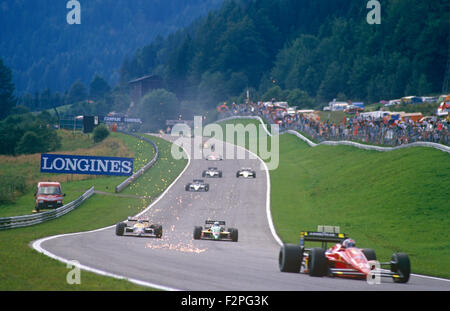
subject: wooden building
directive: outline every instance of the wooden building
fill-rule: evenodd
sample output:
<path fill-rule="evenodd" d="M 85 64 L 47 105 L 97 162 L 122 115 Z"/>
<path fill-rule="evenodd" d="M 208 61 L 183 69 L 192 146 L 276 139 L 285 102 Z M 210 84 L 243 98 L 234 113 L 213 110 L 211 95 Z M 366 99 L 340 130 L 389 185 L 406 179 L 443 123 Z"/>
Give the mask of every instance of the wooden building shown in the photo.
<path fill-rule="evenodd" d="M 155 89 L 159 89 L 164 87 L 162 77 L 154 75 L 149 75 L 131 81 L 128 83 L 130 88 L 130 95 L 132 103 L 135 104 L 139 102 L 141 98 L 149 92 Z"/>

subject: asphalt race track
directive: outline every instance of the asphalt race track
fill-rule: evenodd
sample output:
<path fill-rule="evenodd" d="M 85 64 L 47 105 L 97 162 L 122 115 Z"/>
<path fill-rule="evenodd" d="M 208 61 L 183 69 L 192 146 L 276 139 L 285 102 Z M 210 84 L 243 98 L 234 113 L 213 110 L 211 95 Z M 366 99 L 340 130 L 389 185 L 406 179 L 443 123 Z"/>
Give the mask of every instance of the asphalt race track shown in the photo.
<path fill-rule="evenodd" d="M 83 266 L 157 285 L 162 289 L 197 290 L 249 290 L 254 291 L 353 290 L 450 290 L 450 281 L 413 275 L 408 284 L 395 284 L 389 279 L 384 279 L 380 285 L 370 285 L 364 281 L 324 277 L 317 278 L 306 275 L 280 272 L 278 266 L 279 246 L 271 232 L 266 211 L 267 178 L 266 173 L 260 169 L 260 159 L 228 160 L 213 162 L 192 159 L 184 173 L 159 201 L 150 208 L 144 215 L 163 225 L 163 236 L 161 240 L 150 238 L 122 237 L 116 236 L 114 227 L 87 233 L 69 235 L 46 239 L 34 243 L 35 248 L 62 259 L 79 261 Z M 219 242 L 203 240 L 193 240 L 193 232 L 194 226 L 204 225 L 205 219 L 225 220 L 228 226 L 239 229 L 239 242 Z M 201 172 L 209 167 L 217 167 L 223 171 L 223 179 L 204 178 L 210 185 L 210 191 L 198 193 L 185 191 L 185 185 L 194 179 L 201 179 Z M 243 167 L 250 167 L 256 170 L 257 179 L 236 179 L 236 172 Z M 414 262 L 411 269 L 414 273 Z"/>

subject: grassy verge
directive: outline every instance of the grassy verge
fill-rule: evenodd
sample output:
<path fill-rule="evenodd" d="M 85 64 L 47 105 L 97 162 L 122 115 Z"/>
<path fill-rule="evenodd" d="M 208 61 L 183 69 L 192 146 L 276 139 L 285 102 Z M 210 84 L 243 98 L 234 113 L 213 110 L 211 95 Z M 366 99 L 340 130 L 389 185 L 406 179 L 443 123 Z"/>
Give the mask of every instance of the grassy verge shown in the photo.
<path fill-rule="evenodd" d="M 62 183 L 62 189 L 66 196 L 63 201 L 67 203 L 77 198 L 93 184 L 93 180 L 100 186 L 106 182 L 106 186 L 113 182 L 121 183 L 123 177 L 112 177 L 84 175 L 52 174 L 42 174 L 40 171 L 40 154 L 34 154 L 14 157 L 10 156 L 0 156 L 0 180 L 3 189 L 12 189 L 19 179 L 21 186 L 20 191 L 16 190 L 11 201 L 0 204 L 0 217 L 16 216 L 21 215 L 30 214 L 34 207 L 34 193 L 37 182 L 42 181 L 56 181 Z M 141 160 L 154 154 L 152 146 L 138 147 L 142 145 L 137 139 L 132 139 L 124 134 L 114 134 L 102 142 L 94 145 L 91 138 L 87 135 L 65 131 L 59 131 L 63 143 L 61 150 L 54 153 L 71 154 L 128 157 L 136 157 L 138 160 L 136 164 L 142 166 Z"/>
<path fill-rule="evenodd" d="M 312 148 L 293 135 L 281 135 L 280 140 L 280 163 L 278 169 L 271 171 L 271 204 L 274 223 L 280 236 L 285 242 L 298 243 L 300 230 L 315 230 L 318 225 L 335 225 L 355 239 L 359 247 L 369 247 L 375 249 L 380 260 L 389 260 L 393 252 L 400 251 L 408 253 L 411 259 L 413 272 L 450 278 L 450 269 L 446 266 L 450 259 L 450 216 L 448 207 L 450 182 L 450 164 L 448 154 L 434 149 L 415 147 L 385 153 L 362 150 L 347 146 L 320 146 Z"/>
<path fill-rule="evenodd" d="M 29 247 L 29 243 L 34 240 L 45 237 L 60 234 L 92 230 L 111 225 L 129 216 L 137 213 L 149 205 L 150 199 L 137 199 L 95 194 L 80 207 L 61 218 L 42 224 L 30 227 L 5 231 L 0 231 L 0 261 L 4 264 L 0 265 L 0 290 L 109 290 L 147 290 L 147 289 L 122 280 L 118 280 L 82 271 L 81 276 L 81 285 L 67 285 L 66 276 L 69 271 L 65 265 L 38 253 Z M 186 165 L 186 160 L 176 161 L 170 157 L 171 144 L 158 138 L 151 137 L 158 145 L 162 155 L 157 164 L 140 177 L 145 179 L 141 186 L 133 189 L 132 193 L 139 195 L 146 195 L 145 188 L 152 189 L 152 198 L 163 192 L 164 186 L 171 183 Z M 100 188 L 109 191 L 117 184 L 116 178 L 97 178 L 90 180 L 78 181 L 65 185 L 69 187 L 79 187 L 83 189 L 88 185 L 95 185 L 96 189 Z M 152 147 L 147 144 L 148 148 L 133 138 L 125 135 L 115 134 L 128 145 L 137 147 L 131 149 L 135 155 L 135 161 L 144 161 L 139 154 L 138 145 L 147 150 L 142 157 L 147 159 L 152 153 Z"/>

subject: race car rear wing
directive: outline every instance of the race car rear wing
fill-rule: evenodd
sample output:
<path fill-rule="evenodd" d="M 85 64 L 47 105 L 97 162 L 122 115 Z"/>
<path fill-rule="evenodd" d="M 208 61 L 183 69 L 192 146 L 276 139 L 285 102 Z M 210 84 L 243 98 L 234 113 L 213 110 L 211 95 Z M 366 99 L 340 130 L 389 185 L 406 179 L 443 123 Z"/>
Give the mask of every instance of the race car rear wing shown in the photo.
<path fill-rule="evenodd" d="M 150 222 L 150 220 L 146 218 L 140 218 L 132 217 L 128 217 L 128 221 L 133 222 L 138 222 L 136 221 L 140 220 L 144 222 Z"/>
<path fill-rule="evenodd" d="M 220 223 L 218 224 L 221 225 L 225 226 L 226 224 L 226 222 L 224 221 L 206 220 L 205 223 L 205 225 L 212 225 L 216 222 Z"/>
<path fill-rule="evenodd" d="M 326 243 L 330 242 L 331 243 L 340 243 L 344 241 L 344 240 L 348 238 L 347 234 L 339 233 L 339 227 L 325 226 L 318 226 L 318 231 L 305 231 L 300 233 L 300 247 L 304 247 L 305 242 L 309 241 L 310 242 L 322 242 L 322 247 L 326 248 Z"/>

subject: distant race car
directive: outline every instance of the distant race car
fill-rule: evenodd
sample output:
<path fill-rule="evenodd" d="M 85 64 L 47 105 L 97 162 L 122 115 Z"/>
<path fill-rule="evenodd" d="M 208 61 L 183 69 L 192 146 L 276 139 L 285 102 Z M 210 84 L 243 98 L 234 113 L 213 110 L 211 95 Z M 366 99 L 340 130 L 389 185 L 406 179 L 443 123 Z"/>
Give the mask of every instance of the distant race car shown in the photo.
<path fill-rule="evenodd" d="M 301 232 L 300 237 L 300 245 L 292 244 L 284 244 L 281 248 L 279 255 L 279 269 L 283 272 L 306 273 L 312 276 L 335 276 L 348 278 L 367 279 L 373 279 L 377 276 L 382 277 L 391 277 L 395 283 L 404 283 L 408 282 L 410 275 L 410 261 L 408 255 L 404 253 L 394 253 L 390 262 L 377 262 L 375 251 L 372 249 L 363 249 L 357 248 L 353 240 L 349 239 L 346 234 L 339 233 L 339 227 L 333 227 L 319 226 L 318 232 Z M 305 241 L 316 242 L 322 242 L 322 248 L 305 248 Z M 327 242 L 337 243 L 332 247 L 327 249 Z M 383 266 L 389 266 L 389 270 L 381 268 Z"/>
<path fill-rule="evenodd" d="M 197 240 L 201 239 L 210 240 L 221 240 L 237 242 L 238 240 L 238 230 L 234 228 L 229 228 L 225 230 L 226 221 L 221 221 L 205 220 L 205 228 L 198 226 L 195 227 L 193 237 Z"/>
<path fill-rule="evenodd" d="M 194 191 L 198 192 L 199 191 L 203 191 L 208 192 L 209 190 L 209 184 L 205 183 L 204 180 L 195 180 L 191 183 L 189 183 L 185 186 L 185 190 L 188 191 Z"/>
<path fill-rule="evenodd" d="M 253 177 L 251 178 L 256 178 L 256 172 L 250 168 L 244 168 L 240 170 L 236 173 L 236 177 L 238 178 L 241 177 L 248 178 Z"/>
<path fill-rule="evenodd" d="M 215 144 L 211 144 L 204 142 L 206 143 L 200 144 L 200 148 L 203 149 L 209 149 L 214 152 L 215 150 Z"/>
<path fill-rule="evenodd" d="M 163 232 L 162 225 L 156 224 L 151 224 L 149 219 L 144 218 L 133 218 L 129 217 L 127 222 L 121 222 L 116 225 L 116 235 L 121 236 L 126 235 L 142 237 L 152 237 L 161 238 Z"/>
<path fill-rule="evenodd" d="M 222 161 L 223 159 L 224 158 L 220 155 L 218 154 L 211 154 L 207 156 L 206 155 L 206 160 L 211 161 Z"/>
<path fill-rule="evenodd" d="M 222 178 L 222 171 L 218 170 L 219 169 L 215 167 L 211 167 L 204 171 L 203 170 L 202 177 L 218 178 Z"/>

